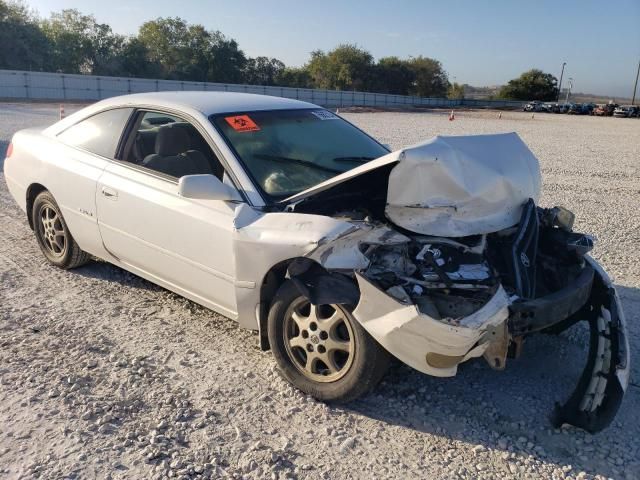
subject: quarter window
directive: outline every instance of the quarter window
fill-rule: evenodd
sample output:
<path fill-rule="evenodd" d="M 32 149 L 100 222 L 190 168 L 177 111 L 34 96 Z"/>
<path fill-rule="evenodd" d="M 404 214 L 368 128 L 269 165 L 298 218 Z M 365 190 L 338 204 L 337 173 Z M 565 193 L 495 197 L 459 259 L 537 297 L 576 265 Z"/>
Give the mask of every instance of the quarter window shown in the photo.
<path fill-rule="evenodd" d="M 118 144 L 124 128 L 132 111 L 132 108 L 120 108 L 99 113 L 79 122 L 60 133 L 58 137 L 61 141 L 69 145 L 80 148 L 101 156 L 109 158 L 114 158 Z"/>

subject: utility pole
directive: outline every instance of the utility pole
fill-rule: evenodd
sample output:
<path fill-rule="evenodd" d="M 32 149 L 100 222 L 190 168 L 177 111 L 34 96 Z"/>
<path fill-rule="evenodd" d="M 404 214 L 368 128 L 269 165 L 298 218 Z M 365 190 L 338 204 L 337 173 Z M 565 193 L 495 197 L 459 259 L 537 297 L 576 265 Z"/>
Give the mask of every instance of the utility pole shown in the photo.
<path fill-rule="evenodd" d="M 573 78 L 570 77 L 568 80 L 569 82 L 569 88 L 568 88 L 565 100 L 565 104 L 567 104 L 569 99 L 570 94 L 573 84 Z"/>
<path fill-rule="evenodd" d="M 558 89 L 558 93 L 556 101 L 558 104 L 560 96 L 562 84 L 564 69 L 566 65 L 566 62 L 563 62 L 562 66 L 560 79 Z"/>
<path fill-rule="evenodd" d="M 633 92 L 632 101 L 632 105 L 635 105 L 635 99 L 638 82 L 638 78 L 640 74 L 640 62 L 639 60 L 638 67 Z"/>

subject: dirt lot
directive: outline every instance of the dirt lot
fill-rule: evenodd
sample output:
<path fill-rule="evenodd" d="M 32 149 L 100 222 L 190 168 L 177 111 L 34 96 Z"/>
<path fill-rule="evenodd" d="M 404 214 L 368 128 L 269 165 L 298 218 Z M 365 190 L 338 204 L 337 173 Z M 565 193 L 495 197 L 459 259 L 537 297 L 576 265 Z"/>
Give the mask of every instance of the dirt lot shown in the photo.
<path fill-rule="evenodd" d="M 351 113 L 344 116 L 395 149 L 435 135 L 517 131 L 541 161 L 544 178 L 543 205 L 564 205 L 577 213 L 577 228 L 599 237 L 594 256 L 603 263 L 619 287 L 630 328 L 633 367 L 632 380 L 620 413 L 610 428 L 595 437 L 573 428 L 551 429 L 548 418 L 555 401 L 562 401 L 575 384 L 584 360 L 585 337 L 579 326 L 558 337 L 532 337 L 525 345 L 523 358 L 508 363 L 506 372 L 494 372 L 481 360 L 467 363 L 453 379 L 434 379 L 402 366 L 394 367 L 379 388 L 362 400 L 343 407 L 326 406 L 295 391 L 276 375 L 271 354 L 259 352 L 255 334 L 237 329 L 233 322 L 101 261 L 73 271 L 61 271 L 46 265 L 22 212 L 18 210 L 0 177 L 0 478 L 404 478 L 640 478 L 640 379 L 638 373 L 640 340 L 640 120 L 535 114 L 484 112 L 463 112 L 451 123 L 444 113 Z M 12 134 L 18 129 L 52 123 L 57 118 L 57 106 L 0 104 L 0 159 Z"/>

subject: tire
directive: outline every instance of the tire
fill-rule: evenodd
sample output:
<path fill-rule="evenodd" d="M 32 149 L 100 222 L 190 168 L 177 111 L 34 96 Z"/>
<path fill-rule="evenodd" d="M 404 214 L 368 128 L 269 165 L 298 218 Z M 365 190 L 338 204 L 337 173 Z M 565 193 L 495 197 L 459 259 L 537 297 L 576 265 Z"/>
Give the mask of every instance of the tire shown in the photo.
<path fill-rule="evenodd" d="M 293 282 L 288 280 L 277 291 L 268 315 L 268 335 L 271 348 L 282 377 L 297 388 L 321 401 L 332 402 L 348 402 L 366 393 L 378 384 L 388 369 L 390 356 L 360 325 L 352 316 L 350 307 L 343 305 L 330 305 L 314 306 L 301 294 Z"/>
<path fill-rule="evenodd" d="M 35 235 L 40 249 L 51 264 L 64 269 L 76 268 L 87 263 L 91 258 L 89 254 L 81 250 L 73 238 L 54 198 L 48 191 L 43 191 L 35 198 L 32 209 L 32 217 Z"/>

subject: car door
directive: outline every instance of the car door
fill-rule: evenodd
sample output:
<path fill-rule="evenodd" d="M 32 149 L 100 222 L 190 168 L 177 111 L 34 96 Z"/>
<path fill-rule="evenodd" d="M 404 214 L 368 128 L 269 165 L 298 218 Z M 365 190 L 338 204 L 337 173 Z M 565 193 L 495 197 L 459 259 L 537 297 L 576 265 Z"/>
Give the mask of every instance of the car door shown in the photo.
<path fill-rule="evenodd" d="M 124 144 L 120 160 L 112 162 L 99 178 L 96 199 L 99 229 L 106 249 L 122 264 L 137 273 L 174 291 L 233 318 L 237 316 L 234 286 L 234 267 L 232 242 L 234 211 L 238 204 L 217 200 L 188 199 L 178 195 L 178 179 L 182 174 L 213 173 L 219 176 L 223 175 L 221 164 L 205 140 L 192 123 L 178 117 L 160 112 L 139 111 L 134 118 L 130 133 Z M 157 140 L 163 128 L 170 129 L 174 136 L 178 125 L 189 132 L 188 148 L 184 145 L 175 147 L 179 141 L 171 136 Z M 190 156 L 201 161 L 191 163 L 183 169 L 180 162 Z M 211 168 L 202 163 L 204 157 Z M 177 153 L 170 156 L 165 153 Z"/>
<path fill-rule="evenodd" d="M 101 256 L 105 254 L 96 219 L 95 196 L 97 181 L 105 168 L 115 156 L 116 150 L 125 127 L 133 110 L 132 108 L 111 108 L 93 114 L 67 127 L 56 135 L 57 143 L 53 144 L 47 154 L 50 164 L 56 169 L 46 169 L 39 174 L 44 176 L 41 181 L 54 196 L 61 209 L 66 222 L 76 241 L 82 249 L 94 255 Z"/>

